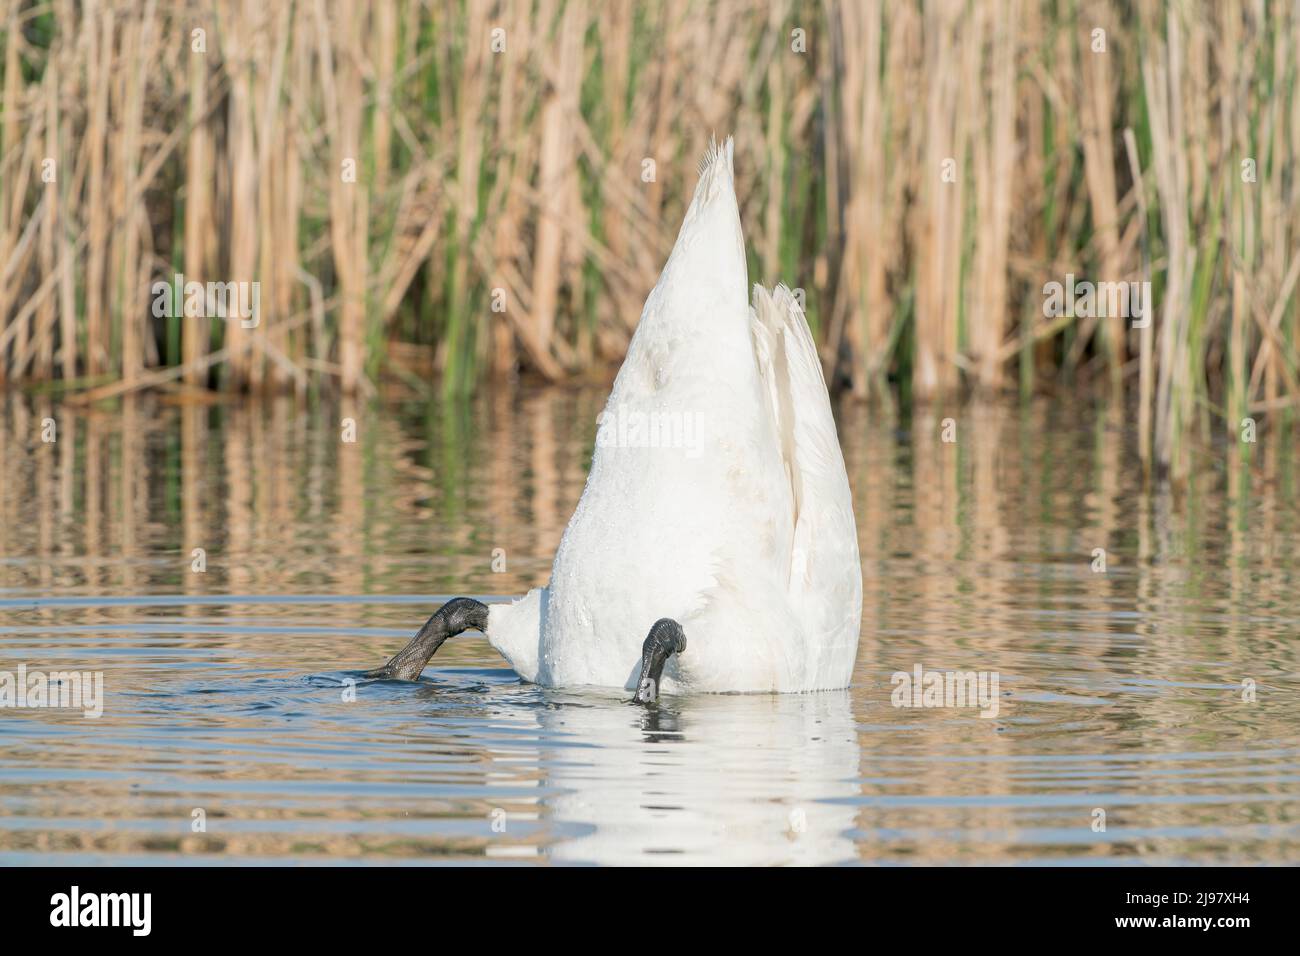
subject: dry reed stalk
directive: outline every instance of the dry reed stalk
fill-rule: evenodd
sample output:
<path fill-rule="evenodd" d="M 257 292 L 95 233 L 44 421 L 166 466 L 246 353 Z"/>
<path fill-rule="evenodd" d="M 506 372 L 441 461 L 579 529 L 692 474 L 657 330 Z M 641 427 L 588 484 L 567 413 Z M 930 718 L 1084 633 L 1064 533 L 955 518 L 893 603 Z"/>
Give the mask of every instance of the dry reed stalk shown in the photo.
<path fill-rule="evenodd" d="M 629 90 L 634 39 L 632 32 L 633 9 L 630 5 L 614 4 L 605 17 L 598 20 L 600 35 L 600 54 L 603 62 L 604 94 L 601 104 L 607 118 L 606 147 L 614 167 L 626 171 L 641 170 L 640 158 L 632 153 L 633 144 L 629 140 L 629 112 L 627 101 Z M 618 214 L 606 217 L 603 223 L 605 243 L 616 260 L 627 262 L 630 258 L 631 230 L 628 218 L 638 213 L 634 203 L 630 209 L 620 209 Z M 607 299 L 601 310 L 601 318 L 606 326 L 618 327 L 621 323 L 617 314 L 620 310 L 636 308 L 634 298 L 623 283 L 612 283 Z M 611 176 L 605 175 L 601 177 L 602 203 L 618 202 L 607 191 L 612 192 Z M 607 336 L 602 350 L 609 348 Z"/>
<path fill-rule="evenodd" d="M 0 187 L 0 298 L 0 335 L 5 334 L 10 307 L 17 294 L 10 286 L 11 275 L 18 270 L 10 267 L 11 258 L 19 244 L 20 226 L 27 167 L 19 164 L 17 149 L 21 94 L 20 53 L 22 38 L 18 16 L 20 4 L 17 0 L 11 0 L 6 4 L 5 27 L 5 48 L 3 74 L 3 121 L 0 125 L 0 169 L 7 184 L 17 179 L 24 188 L 14 188 L 11 193 Z M 8 377 L 4 349 L 0 347 L 0 383 Z"/>
<path fill-rule="evenodd" d="M 542 106 L 538 181 L 543 203 L 538 211 L 536 247 L 531 285 L 532 315 L 537 341 L 549 349 L 554 334 L 565 239 L 561 223 L 573 185 L 572 137 L 568 130 L 570 113 L 576 112 L 582 62 L 582 41 L 586 26 L 585 5 L 571 0 L 565 4 L 557 29 L 556 46 L 548 58 L 549 85 Z M 543 15 L 538 21 L 544 24 L 548 21 Z"/>
<path fill-rule="evenodd" d="M 970 337 L 978 386 L 990 393 L 1002 390 L 1002 363 L 1000 353 L 1004 332 L 1004 315 L 1007 304 L 1007 274 L 1010 236 L 1012 191 L 1015 174 L 1014 112 L 1019 0 L 1011 0 L 985 8 L 991 36 L 989 48 L 990 108 L 986 131 L 977 135 L 977 205 L 980 225 L 976 231 L 975 309 Z"/>
<path fill-rule="evenodd" d="M 281 210 L 277 222 L 277 265 L 281 272 L 276 309 L 278 316 L 287 316 L 301 305 L 301 278 L 304 274 L 301 249 L 303 242 L 301 215 L 305 196 L 304 154 L 311 152 L 310 142 L 304 147 L 305 133 L 302 122 L 286 122 L 279 132 L 282 154 L 283 182 L 278 194 Z M 312 85 L 312 32 L 302 23 L 292 30 L 293 47 L 290 70 L 288 116 L 301 117 L 308 114 L 307 94 Z M 280 330 L 289 354 L 300 364 L 307 359 L 307 339 L 312 338 L 318 359 L 323 358 L 325 331 L 322 321 L 313 331 Z M 317 301 L 320 297 L 319 282 L 312 276 L 308 293 Z"/>
<path fill-rule="evenodd" d="M 501 67 L 497 93 L 498 109 L 496 139 L 501 148 L 491 206 L 496 212 L 492 254 L 493 265 L 488 274 L 491 290 L 506 289 L 506 283 L 499 264 L 513 257 L 521 243 L 520 232 L 527 205 L 521 193 L 523 170 L 528 158 L 520 155 L 518 143 L 527 136 L 523 128 L 524 76 L 519 64 L 527 55 L 526 43 L 531 34 L 532 4 L 526 0 L 512 0 L 505 22 L 510 45 Z M 514 372 L 518 359 L 514 332 L 507 313 L 523 306 L 519 301 L 507 299 L 502 305 L 504 311 L 491 311 L 491 354 L 488 365 L 494 377 L 501 378 Z M 430 246 L 436 241 L 436 237 L 429 237 Z"/>
<path fill-rule="evenodd" d="M 762 231 L 760 235 L 760 257 L 764 271 L 761 280 L 770 285 L 780 277 L 780 243 L 782 235 L 786 154 L 783 141 L 787 134 L 788 112 L 786 71 L 792 58 L 783 44 L 767 64 L 768 108 L 765 126 L 766 138 L 766 178 L 767 184 Z M 788 13 L 788 4 L 781 2 L 770 4 L 768 11 L 768 32 L 779 35 Z"/>
<path fill-rule="evenodd" d="M 92 380 L 111 367 L 111 329 L 107 321 L 105 276 L 110 215 L 105 181 L 110 79 L 113 74 L 113 42 L 115 30 L 113 9 L 99 0 L 87 0 L 85 21 L 89 28 L 87 87 L 92 91 L 85 140 L 85 161 L 89 171 L 87 188 L 88 238 L 84 301 L 86 310 L 86 373 Z"/>
<path fill-rule="evenodd" d="M 486 8 L 477 4 L 468 9 L 467 40 L 456 103 L 458 132 L 456 148 L 455 233 L 457 252 L 450 276 L 449 304 L 451 312 L 438 363 L 449 391 L 456 392 L 461 389 L 468 335 L 467 323 L 458 320 L 469 311 L 468 281 L 471 258 L 468 252 L 480 216 L 479 189 L 483 147 L 482 129 L 470 118 L 482 114 L 488 90 L 488 61 L 492 54 L 488 47 L 488 21 Z"/>
<path fill-rule="evenodd" d="M 260 200 L 255 133 L 253 76 L 253 51 L 264 47 L 258 13 L 260 6 L 252 0 L 241 0 L 229 10 L 230 24 L 222 33 L 220 43 L 223 62 L 230 78 L 226 120 L 229 195 L 226 201 L 229 220 L 228 279 L 235 282 L 254 282 L 259 245 Z M 249 332 L 235 315 L 227 315 L 221 323 L 223 345 L 232 351 L 228 366 L 228 386 L 237 389 L 253 387 L 260 381 L 261 372 L 258 352 L 241 347 Z"/>
<path fill-rule="evenodd" d="M 919 255 L 913 394 L 920 401 L 951 394 L 957 385 L 957 327 L 959 303 L 957 292 L 961 273 L 960 250 L 963 228 L 966 138 L 971 118 L 966 111 L 970 104 L 961 94 L 966 89 L 968 97 L 977 87 L 979 42 L 968 35 L 959 37 L 962 8 L 951 0 L 927 0 L 924 6 L 927 75 L 925 168 L 920 176 L 922 228 L 918 237 Z"/>
<path fill-rule="evenodd" d="M 284 260 L 285 249 L 278 241 L 281 231 L 279 224 L 286 218 L 296 218 L 297 210 L 284 210 L 284 132 L 286 124 L 281 118 L 283 87 L 289 48 L 291 9 L 286 5 L 273 10 L 274 20 L 267 24 L 265 54 L 254 85 L 258 191 L 258 277 L 261 284 L 261 314 L 259 323 L 279 358 L 271 358 L 267 383 L 280 390 L 293 381 L 300 392 L 305 389 L 305 375 L 286 355 L 288 348 L 287 334 L 279 320 L 288 313 L 288 295 L 296 283 L 288 271 L 294 263 Z M 261 371 L 259 362 L 255 367 L 254 385 Z"/>
<path fill-rule="evenodd" d="M 1285 290 L 1285 279 L 1293 257 L 1300 257 L 1300 252 L 1286 232 L 1293 222 L 1283 204 L 1282 170 L 1285 165 L 1286 136 L 1283 117 L 1284 97 L 1278 94 L 1292 86 L 1289 79 L 1292 69 L 1285 25 L 1288 11 L 1295 8 L 1274 2 L 1266 15 L 1273 21 L 1271 58 L 1273 70 L 1269 85 L 1276 94 L 1256 110 L 1260 129 L 1258 151 L 1261 167 L 1267 158 L 1266 172 L 1262 170 L 1259 182 L 1260 223 L 1266 239 L 1261 248 L 1263 260 L 1262 278 L 1269 292 L 1289 300 L 1290 292 Z M 1261 355 L 1258 361 L 1263 367 L 1264 402 L 1269 405 L 1278 401 L 1289 364 L 1294 367 L 1294 341 L 1288 357 L 1279 335 L 1281 314 L 1271 331 L 1260 344 Z"/>
<path fill-rule="evenodd" d="M 1293 166 L 1300 161 L 1300 94 L 1297 95 L 1296 86 L 1293 82 L 1289 88 L 1291 99 L 1291 111 L 1288 126 L 1290 137 L 1287 143 L 1289 163 Z M 1293 62 L 1297 63 L 1296 70 L 1300 72 L 1300 11 L 1291 8 L 1291 17 L 1290 44 Z M 1296 224 L 1300 222 L 1300 192 L 1292 189 L 1290 207 L 1286 214 L 1293 229 L 1292 242 L 1300 241 L 1300 236 L 1295 235 Z M 1293 356 L 1300 350 L 1300 307 L 1293 307 L 1291 311 L 1292 318 L 1290 339 Z"/>
<path fill-rule="evenodd" d="M 1101 281 L 1121 281 L 1123 270 L 1119 240 L 1120 216 L 1116 173 L 1114 97 L 1113 91 L 1115 71 L 1112 65 L 1119 52 L 1109 46 L 1105 52 L 1093 51 L 1091 34 L 1080 34 L 1079 55 L 1082 84 L 1079 97 L 1080 127 L 1085 174 L 1095 239 L 1098 249 Z M 1098 321 L 1098 333 L 1106 359 L 1109 386 L 1115 394 L 1122 388 L 1122 369 L 1125 359 L 1126 334 L 1121 320 Z M 1093 0 L 1087 5 L 1088 21 L 1107 31 L 1106 36 L 1115 36 L 1116 15 L 1110 0 Z M 1077 343 L 1086 343 L 1087 333 L 1082 333 Z"/>
<path fill-rule="evenodd" d="M 64 32 L 60 44 L 61 59 L 57 69 L 62 83 L 56 82 L 51 114 L 48 121 L 52 129 L 57 129 L 57 141 L 50 154 L 60 172 L 55 194 L 59 209 L 57 234 L 56 238 L 60 273 L 58 296 L 61 375 L 66 383 L 77 378 L 78 343 L 73 234 L 80 188 L 76 181 L 75 168 L 67 148 L 73 139 L 71 110 L 62 109 L 62 101 L 72 101 L 77 77 L 77 49 L 74 40 L 77 21 L 71 0 L 61 0 L 58 9 L 60 28 Z"/>
<path fill-rule="evenodd" d="M 362 387 L 364 358 L 362 354 L 366 303 L 367 247 L 367 200 L 360 155 L 361 79 L 359 52 L 354 46 L 364 15 L 362 10 L 351 6 L 335 11 L 332 31 L 323 0 L 316 0 L 315 7 L 320 77 L 325 104 L 326 128 L 331 147 L 330 226 L 334 263 L 339 282 L 338 360 L 341 371 L 341 384 L 345 392 L 354 393 Z M 349 182 L 342 172 L 348 162 L 356 165 L 355 181 Z M 340 54 L 336 60 L 334 50 L 336 45 Z"/>
<path fill-rule="evenodd" d="M 46 182 L 43 173 L 42 178 L 45 195 L 39 242 L 38 266 L 43 274 L 52 274 L 54 267 L 56 238 L 59 228 L 58 148 L 58 74 L 57 45 L 51 49 L 49 63 L 43 81 L 43 102 L 45 114 L 43 159 L 42 165 L 53 160 L 54 183 Z M 36 313 L 36 327 L 44 331 L 38 337 L 39 341 L 34 358 L 32 377 L 38 380 L 48 380 L 53 374 L 53 330 L 56 317 L 56 296 L 50 294 L 45 296 Z"/>
<path fill-rule="evenodd" d="M 1156 461 L 1162 468 L 1183 467 L 1182 459 L 1175 463 L 1179 425 L 1187 423 L 1191 400 L 1187 379 L 1187 309 L 1191 301 L 1192 266 L 1196 255 L 1188 235 L 1187 182 L 1187 145 L 1184 136 L 1182 86 L 1179 81 L 1183 52 L 1183 33 L 1177 13 L 1170 9 L 1166 17 L 1166 35 L 1154 41 L 1150 57 L 1143 61 L 1143 81 L 1151 118 L 1153 165 L 1164 225 L 1167 257 L 1165 299 L 1161 309 L 1160 342 L 1160 374 L 1156 387 Z"/>
<path fill-rule="evenodd" d="M 145 366 L 143 316 L 147 314 L 145 290 L 148 284 L 142 281 L 142 254 L 140 239 L 147 215 L 138 192 L 147 73 L 156 55 L 152 46 L 155 8 L 155 0 L 147 0 L 140 20 L 127 22 L 125 26 L 123 56 L 126 66 L 123 85 L 123 123 L 119 138 L 118 218 L 124 220 L 124 228 L 115 233 L 120 242 L 117 279 L 116 314 L 122 330 L 122 376 L 129 382 L 139 375 Z"/>
<path fill-rule="evenodd" d="M 1139 421 L 1137 430 L 1140 459 L 1149 470 L 1152 459 L 1151 447 L 1153 412 L 1154 380 L 1153 366 L 1154 308 L 1149 308 L 1147 318 L 1139 333 Z M 1132 129 L 1126 128 L 1124 132 L 1125 147 L 1136 194 L 1139 213 L 1145 235 L 1147 216 L 1146 189 L 1139 163 L 1137 142 Z M 1143 279 L 1149 282 L 1151 269 L 1149 259 L 1144 262 Z"/>
<path fill-rule="evenodd" d="M 393 0 L 379 0 L 373 6 L 373 55 L 371 59 L 375 72 L 375 94 L 371 135 L 374 159 L 374 172 L 373 183 L 376 194 L 383 194 L 387 189 L 391 158 L 392 140 L 393 81 L 396 58 L 398 19 Z"/>
<path fill-rule="evenodd" d="M 185 281 L 206 282 L 210 274 L 209 249 L 213 246 L 217 227 L 212 210 L 211 162 L 212 140 L 208 114 L 207 90 L 209 67 L 208 55 L 191 50 L 187 69 L 189 86 L 188 109 L 189 130 L 187 147 L 185 201 L 184 263 Z M 191 386 L 199 386 L 207 377 L 196 363 L 207 351 L 210 339 L 209 323 L 203 318 L 186 316 L 181 325 L 181 362 L 190 369 L 184 379 Z"/>
<path fill-rule="evenodd" d="M 1231 321 L 1228 346 L 1227 427 L 1234 436 L 1248 406 L 1246 363 L 1247 338 L 1249 326 L 1249 291 L 1244 268 L 1253 264 L 1255 257 L 1254 207 L 1249 193 L 1230 169 L 1225 174 L 1232 177 L 1234 187 L 1224 192 L 1229 204 L 1227 214 L 1234 251 L 1232 274 Z M 1241 11 L 1234 8 L 1223 11 L 1221 17 L 1222 57 L 1224 104 L 1231 107 L 1220 112 L 1222 141 L 1234 145 L 1230 152 L 1246 154 L 1249 137 L 1246 84 L 1251 71 L 1250 62 L 1254 52 L 1248 47 L 1243 49 Z"/>

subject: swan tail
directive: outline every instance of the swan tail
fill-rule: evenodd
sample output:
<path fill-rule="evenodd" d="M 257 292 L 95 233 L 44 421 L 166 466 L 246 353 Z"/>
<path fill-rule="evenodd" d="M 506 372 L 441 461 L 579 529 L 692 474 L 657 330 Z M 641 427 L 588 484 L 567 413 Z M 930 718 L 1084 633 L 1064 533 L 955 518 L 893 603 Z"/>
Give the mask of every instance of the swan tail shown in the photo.
<path fill-rule="evenodd" d="M 852 669 L 860 628 L 862 579 L 851 493 L 820 361 L 804 312 L 795 295 L 782 283 L 771 292 L 756 284 L 751 317 L 752 333 L 764 396 L 790 478 L 793 495 L 795 524 L 788 591 L 800 617 L 810 629 L 808 668 L 814 671 Z"/>
<path fill-rule="evenodd" d="M 660 367 L 679 360 L 685 352 L 695 364 L 715 367 L 730 360 L 732 380 L 748 374 L 739 360 L 747 334 L 747 265 L 733 170 L 734 142 L 729 136 L 722 143 L 712 140 L 700 164 L 700 176 L 671 252 L 655 286 L 647 299 L 623 370 L 643 359 Z M 647 349 L 655 353 L 647 358 L 640 353 Z M 685 341 L 687 348 L 668 347 Z M 650 338 L 649 343 L 638 343 L 637 338 Z"/>
<path fill-rule="evenodd" d="M 715 137 L 711 137 L 709 146 L 698 164 L 699 180 L 693 202 L 707 203 L 716 195 L 719 189 L 729 186 L 734 190 L 734 145 L 732 136 L 728 136 L 720 146 Z"/>
<path fill-rule="evenodd" d="M 712 231 L 704 245 L 714 245 L 723 238 L 722 232 L 728 233 L 739 250 L 742 263 L 744 258 L 743 237 L 740 226 L 738 203 L 736 198 L 733 160 L 734 154 L 733 138 L 729 136 L 720 144 L 713 137 L 699 164 L 699 178 L 690 204 L 684 218 L 674 255 L 685 237 L 688 241 L 702 228 Z"/>

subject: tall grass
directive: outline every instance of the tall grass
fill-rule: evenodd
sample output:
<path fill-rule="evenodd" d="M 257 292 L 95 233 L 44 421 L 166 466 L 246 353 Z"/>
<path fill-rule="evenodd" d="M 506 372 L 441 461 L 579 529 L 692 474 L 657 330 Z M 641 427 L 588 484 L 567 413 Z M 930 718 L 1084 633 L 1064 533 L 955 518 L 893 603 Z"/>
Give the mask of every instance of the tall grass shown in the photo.
<path fill-rule="evenodd" d="M 1282 412 L 1298 402 L 1300 156 L 1300 10 L 1284 0 L 1230 4 L 1097 0 L 916 0 L 732 0 L 597 4 L 582 0 L 356 4 L 323 0 L 157 3 L 153 0 L 5 1 L 0 23 L 0 377 L 70 390 L 89 401 L 177 381 L 191 388 L 368 390 L 381 375 L 420 381 L 449 395 L 517 370 L 561 381 L 617 362 L 673 238 L 709 135 L 732 132 L 753 279 L 801 287 L 832 379 L 860 397 L 942 400 L 959 392 L 1089 385 L 1132 399 L 1151 463 L 1182 470 L 1186 438 Z M 182 270 L 188 280 L 260 282 L 261 323 L 153 316 L 150 284 Z M 1071 274 L 1094 281 L 1152 281 L 1156 300 L 1150 329 L 1119 319 L 1046 315 L 1043 286 Z"/>

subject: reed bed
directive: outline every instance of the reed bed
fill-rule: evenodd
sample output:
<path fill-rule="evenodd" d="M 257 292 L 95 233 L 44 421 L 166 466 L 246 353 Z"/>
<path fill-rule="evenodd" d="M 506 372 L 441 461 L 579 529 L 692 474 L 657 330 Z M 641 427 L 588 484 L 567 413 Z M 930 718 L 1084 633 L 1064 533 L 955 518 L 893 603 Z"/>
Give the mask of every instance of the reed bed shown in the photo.
<path fill-rule="evenodd" d="M 149 387 L 366 392 L 384 378 L 454 396 L 517 371 L 558 381 L 604 372 L 621 357 L 695 183 L 694 167 L 712 133 L 733 133 L 752 279 L 802 288 L 832 382 L 863 399 L 935 402 L 964 393 L 1094 387 L 1131 403 L 1144 455 L 1155 465 L 1185 472 L 1187 438 L 1285 419 L 1300 397 L 1297 371 L 1300 171 L 1300 9 L 1286 0 L 1226 4 L 1037 0 L 993 2 L 846 0 L 671 0 L 639 4 L 562 0 L 358 4 L 320 0 L 158 3 L 154 0 L 5 0 L 0 15 L 0 378 L 98 400 Z M 259 324 L 211 316 L 155 315 L 153 283 L 181 272 L 187 281 L 260 284 Z M 1151 282 L 1150 321 L 1046 312 L 1045 283 Z"/>

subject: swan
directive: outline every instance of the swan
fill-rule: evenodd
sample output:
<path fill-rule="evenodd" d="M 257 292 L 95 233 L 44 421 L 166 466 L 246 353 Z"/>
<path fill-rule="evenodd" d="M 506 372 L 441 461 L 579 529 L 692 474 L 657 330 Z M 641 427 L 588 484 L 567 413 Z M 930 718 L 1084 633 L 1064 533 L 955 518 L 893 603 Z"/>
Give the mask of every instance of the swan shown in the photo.
<path fill-rule="evenodd" d="M 818 355 L 800 303 L 786 286 L 754 287 L 750 305 L 745 250 L 734 183 L 733 140 L 711 142 L 675 245 L 647 301 L 598 424 L 596 449 L 582 496 L 557 548 L 549 583 L 508 604 L 490 605 L 463 596 L 444 603 L 402 650 L 368 677 L 414 681 L 444 640 L 470 629 L 481 631 L 524 680 L 548 687 L 595 686 L 633 690 L 636 703 L 651 704 L 663 692 L 796 692 L 844 688 L 850 683 L 859 638 L 862 582 L 851 493 Z"/>

